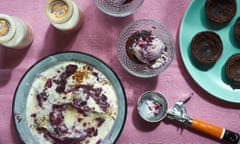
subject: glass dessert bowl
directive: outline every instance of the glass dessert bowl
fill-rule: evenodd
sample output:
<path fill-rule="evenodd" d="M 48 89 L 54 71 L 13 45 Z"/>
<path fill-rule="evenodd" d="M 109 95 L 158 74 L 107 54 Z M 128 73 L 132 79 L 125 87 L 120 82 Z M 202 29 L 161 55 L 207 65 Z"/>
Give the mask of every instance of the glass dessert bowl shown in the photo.
<path fill-rule="evenodd" d="M 142 19 L 134 22 L 126 26 L 120 34 L 117 43 L 117 55 L 120 62 L 124 69 L 134 76 L 145 78 L 157 76 L 162 72 L 169 66 L 173 59 L 175 52 L 175 46 L 173 38 L 171 34 L 165 26 L 158 22 L 154 20 L 148 19 Z"/>
<path fill-rule="evenodd" d="M 133 13 L 141 6 L 144 1 L 145 0 L 93 0 L 93 1 L 98 8 L 103 12 L 111 16 L 118 17 L 124 17 L 129 15 Z"/>

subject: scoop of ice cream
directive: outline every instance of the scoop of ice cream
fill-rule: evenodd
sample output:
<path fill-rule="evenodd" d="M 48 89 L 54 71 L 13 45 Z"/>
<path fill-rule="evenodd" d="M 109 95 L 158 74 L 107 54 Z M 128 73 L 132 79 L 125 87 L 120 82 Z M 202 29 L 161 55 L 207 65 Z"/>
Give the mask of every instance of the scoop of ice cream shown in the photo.
<path fill-rule="evenodd" d="M 160 57 L 161 57 L 162 52 L 165 47 L 165 44 L 159 39 L 150 32 L 148 31 L 139 31 L 141 32 L 137 32 L 136 37 L 130 48 L 132 52 L 132 53 L 140 62 L 148 64 L 157 59 Z"/>
<path fill-rule="evenodd" d="M 150 118 L 156 117 L 159 113 L 159 112 L 161 109 L 162 105 L 159 103 L 153 100 L 147 99 L 149 100 L 147 100 L 143 103 L 143 107 L 142 109 L 145 113 L 146 115 L 147 113 L 147 118 L 152 119 Z"/>

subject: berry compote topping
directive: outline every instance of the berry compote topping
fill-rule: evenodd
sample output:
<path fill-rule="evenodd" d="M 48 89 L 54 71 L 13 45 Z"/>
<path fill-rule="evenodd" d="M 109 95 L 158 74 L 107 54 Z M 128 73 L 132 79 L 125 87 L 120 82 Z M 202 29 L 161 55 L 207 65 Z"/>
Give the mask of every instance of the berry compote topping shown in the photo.
<path fill-rule="evenodd" d="M 44 137 L 48 140 L 52 142 L 54 144 L 80 144 L 78 143 L 87 139 L 87 138 L 94 137 L 98 135 L 98 128 L 105 122 L 104 118 L 99 116 L 94 119 L 96 124 L 96 127 L 92 126 L 91 127 L 87 127 L 87 123 L 83 126 L 86 127 L 80 130 L 75 127 L 76 126 L 68 127 L 65 123 L 65 119 L 64 114 L 67 109 L 71 108 L 76 109 L 76 111 L 80 113 L 81 115 L 85 106 L 85 105 L 80 106 L 80 105 L 75 106 L 77 105 L 74 103 L 68 103 L 64 104 L 58 105 L 53 105 L 52 107 L 52 111 L 49 115 L 49 119 L 52 129 L 48 129 L 43 127 L 38 127 L 37 130 L 39 133 L 43 133 Z M 76 121 L 80 123 L 79 117 Z M 91 111 L 89 111 L 85 114 L 91 113 Z M 36 119 L 36 116 L 31 117 L 35 119 Z"/>
<path fill-rule="evenodd" d="M 75 65 L 69 64 L 71 65 L 68 65 L 63 73 L 61 73 L 60 78 L 60 79 L 55 81 L 58 86 L 57 85 L 56 91 L 59 93 L 64 93 L 65 91 L 66 84 L 67 82 L 67 78 L 68 78 L 72 75 L 74 74 L 77 69 L 77 65 Z"/>

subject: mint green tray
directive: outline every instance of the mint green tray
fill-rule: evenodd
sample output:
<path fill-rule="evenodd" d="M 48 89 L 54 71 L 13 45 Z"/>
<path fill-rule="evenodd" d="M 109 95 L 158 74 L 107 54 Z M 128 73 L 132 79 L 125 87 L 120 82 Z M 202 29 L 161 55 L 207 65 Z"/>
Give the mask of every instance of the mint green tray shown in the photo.
<path fill-rule="evenodd" d="M 206 16 L 204 10 L 205 0 L 192 0 L 182 19 L 179 34 L 179 39 L 180 51 L 183 62 L 187 70 L 197 84 L 209 93 L 214 96 L 220 99 L 230 102 L 236 103 L 240 103 L 240 89 L 232 88 L 226 80 L 224 70 L 224 66 L 227 60 L 231 55 L 236 53 L 240 53 L 240 42 L 237 43 L 233 35 L 233 26 L 236 20 L 240 15 L 240 5 L 237 6 L 237 13 L 229 23 L 223 26 L 220 26 L 209 21 Z M 221 56 L 215 64 L 211 68 L 207 69 L 202 69 L 196 66 L 191 59 L 190 52 L 190 44 L 192 39 L 195 34 L 201 31 L 206 31 L 206 30 L 215 32 L 221 37 L 223 44 L 223 52 Z"/>

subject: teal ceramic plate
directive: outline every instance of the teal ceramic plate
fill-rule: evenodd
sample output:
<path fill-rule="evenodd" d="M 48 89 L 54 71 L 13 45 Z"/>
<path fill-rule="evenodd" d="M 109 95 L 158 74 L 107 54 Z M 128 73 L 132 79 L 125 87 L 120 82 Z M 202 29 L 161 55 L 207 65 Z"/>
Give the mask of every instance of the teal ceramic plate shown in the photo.
<path fill-rule="evenodd" d="M 179 33 L 179 39 L 180 51 L 182 59 L 187 70 L 197 84 L 209 93 L 214 96 L 220 99 L 230 102 L 236 103 L 240 103 L 240 88 L 232 88 L 226 80 L 224 70 L 224 66 L 227 60 L 231 55 L 236 53 L 240 53 L 240 44 L 235 41 L 233 34 L 233 26 L 238 16 L 240 16 L 240 5 L 237 5 L 237 13 L 229 23 L 223 26 L 220 26 L 209 21 L 205 14 L 204 10 L 205 0 L 192 0 L 192 1 L 185 13 L 182 20 Z M 205 30 L 213 31 L 217 33 L 221 38 L 223 43 L 223 48 L 224 46 L 223 52 L 221 56 L 215 64 L 211 67 L 207 69 L 204 69 L 196 66 L 192 60 L 190 54 L 190 44 L 192 39 L 195 34 L 201 31 L 207 31 Z"/>
<path fill-rule="evenodd" d="M 12 112 L 15 127 L 23 143 L 30 144 L 39 144 L 40 142 L 31 134 L 26 118 L 26 103 L 28 94 L 31 87 L 31 84 L 34 80 L 38 73 L 46 70 L 46 69 L 55 65 L 62 61 L 70 61 L 72 60 L 90 64 L 103 73 L 112 83 L 114 88 L 117 95 L 119 108 L 117 117 L 111 131 L 109 131 L 109 134 L 103 139 L 103 143 L 109 144 L 110 143 L 115 143 L 121 132 L 125 122 L 126 116 L 126 109 L 127 107 L 126 102 L 126 98 L 124 90 L 122 85 L 119 79 L 116 74 L 112 71 L 110 67 L 106 65 L 103 61 L 93 56 L 84 53 L 76 52 L 62 52 L 64 53 L 59 53 L 48 56 L 39 61 L 30 68 L 25 74 L 19 83 L 14 96 Z"/>

